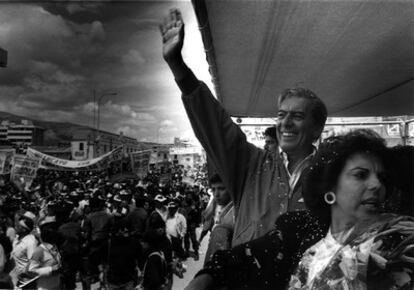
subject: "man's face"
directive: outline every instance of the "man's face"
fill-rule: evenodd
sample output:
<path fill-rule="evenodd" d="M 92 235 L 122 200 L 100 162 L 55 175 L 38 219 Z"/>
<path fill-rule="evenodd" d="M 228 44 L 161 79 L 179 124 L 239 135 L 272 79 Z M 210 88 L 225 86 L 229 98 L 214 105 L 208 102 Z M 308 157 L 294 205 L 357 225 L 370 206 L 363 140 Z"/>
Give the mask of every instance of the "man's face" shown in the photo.
<path fill-rule="evenodd" d="M 211 189 L 213 193 L 213 195 L 218 205 L 224 206 L 228 204 L 229 203 L 231 198 L 223 183 L 219 182 L 215 183 L 212 183 L 211 185 Z"/>
<path fill-rule="evenodd" d="M 273 138 L 269 136 L 265 135 L 264 138 L 265 136 L 265 142 L 264 149 L 268 151 L 275 151 L 277 146 L 277 144 L 276 139 Z"/>
<path fill-rule="evenodd" d="M 309 150 L 313 142 L 320 134 L 320 128 L 315 125 L 312 115 L 311 108 L 311 102 L 304 98 L 291 96 L 287 98 L 281 103 L 277 116 L 276 133 L 280 148 L 287 153 L 300 153 Z"/>

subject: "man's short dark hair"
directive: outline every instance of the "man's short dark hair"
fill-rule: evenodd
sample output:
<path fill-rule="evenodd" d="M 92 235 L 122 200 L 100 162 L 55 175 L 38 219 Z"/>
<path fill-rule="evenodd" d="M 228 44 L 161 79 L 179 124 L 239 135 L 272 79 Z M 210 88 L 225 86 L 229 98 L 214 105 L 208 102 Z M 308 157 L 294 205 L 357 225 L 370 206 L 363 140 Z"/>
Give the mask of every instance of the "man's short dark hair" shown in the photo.
<path fill-rule="evenodd" d="M 276 139 L 276 127 L 274 126 L 270 126 L 272 127 L 267 127 L 264 132 L 264 136 L 268 136 L 274 139 Z"/>
<path fill-rule="evenodd" d="M 281 103 L 286 99 L 290 97 L 297 97 L 307 99 L 311 102 L 311 108 L 313 120 L 314 120 L 316 125 L 323 129 L 327 118 L 327 109 L 324 103 L 315 93 L 308 89 L 302 88 L 289 88 L 284 90 L 283 90 L 281 94 L 279 95 L 277 103 L 278 107 L 280 107 Z"/>
<path fill-rule="evenodd" d="M 219 174 L 215 173 L 209 178 L 209 183 L 210 185 L 214 183 L 221 183 L 223 182 Z"/>

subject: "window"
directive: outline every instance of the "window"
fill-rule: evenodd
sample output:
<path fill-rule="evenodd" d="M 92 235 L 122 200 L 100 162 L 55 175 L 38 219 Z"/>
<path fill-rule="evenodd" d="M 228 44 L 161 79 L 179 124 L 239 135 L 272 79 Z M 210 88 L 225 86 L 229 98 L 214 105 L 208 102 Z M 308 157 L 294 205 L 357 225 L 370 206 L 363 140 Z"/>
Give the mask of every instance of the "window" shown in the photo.
<path fill-rule="evenodd" d="M 79 151 L 83 151 L 84 149 L 84 143 L 82 142 L 80 143 L 79 144 Z"/>

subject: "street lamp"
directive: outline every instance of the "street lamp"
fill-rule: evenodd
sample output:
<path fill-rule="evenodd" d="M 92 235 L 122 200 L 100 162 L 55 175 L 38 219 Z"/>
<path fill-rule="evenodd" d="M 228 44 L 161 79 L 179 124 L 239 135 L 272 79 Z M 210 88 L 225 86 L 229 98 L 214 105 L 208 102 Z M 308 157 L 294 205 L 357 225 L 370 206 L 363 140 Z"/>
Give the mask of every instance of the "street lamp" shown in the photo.
<path fill-rule="evenodd" d="M 96 130 L 98 135 L 96 138 L 94 133 L 94 137 L 95 149 L 94 152 L 94 157 L 98 156 L 99 156 L 99 144 L 100 136 L 99 132 L 100 124 L 100 106 L 102 98 L 106 96 L 114 96 L 118 94 L 114 92 L 112 93 L 105 93 L 99 96 L 101 97 L 98 98 L 97 107 L 97 119 Z M 94 104 L 95 102 L 95 92 L 94 94 Z M 96 152 L 96 156 L 95 155 Z"/>
<path fill-rule="evenodd" d="M 97 105 L 98 110 L 97 117 L 97 129 L 99 132 L 100 122 L 100 104 L 103 97 L 108 96 L 114 96 L 118 94 L 116 93 L 106 93 L 104 94 L 103 94 L 99 97 Z"/>

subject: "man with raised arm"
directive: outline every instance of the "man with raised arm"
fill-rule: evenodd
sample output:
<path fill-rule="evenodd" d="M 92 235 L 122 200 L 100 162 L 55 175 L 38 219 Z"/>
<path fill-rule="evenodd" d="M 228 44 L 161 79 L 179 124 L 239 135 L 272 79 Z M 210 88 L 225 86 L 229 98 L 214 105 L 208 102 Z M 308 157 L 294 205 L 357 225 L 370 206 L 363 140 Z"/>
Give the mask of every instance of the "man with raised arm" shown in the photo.
<path fill-rule="evenodd" d="M 258 148 L 247 142 L 246 137 L 237 125 L 233 123 L 229 115 L 221 105 L 212 95 L 207 86 L 196 78 L 192 71 L 185 64 L 181 53 L 184 39 L 184 24 L 179 10 L 172 10 L 160 26 L 163 43 L 163 56 L 171 70 L 183 95 L 182 99 L 188 116 L 197 137 L 209 156 L 231 195 L 235 206 L 236 216 L 232 245 L 234 246 L 261 236 L 272 229 L 277 217 L 284 212 L 304 208 L 303 200 L 301 194 L 300 176 L 315 150 L 313 142 L 319 138 L 324 126 L 327 115 L 326 107 L 320 99 L 310 90 L 301 88 L 285 89 L 277 99 L 277 121 L 276 130 L 279 148 L 272 153 Z"/>

